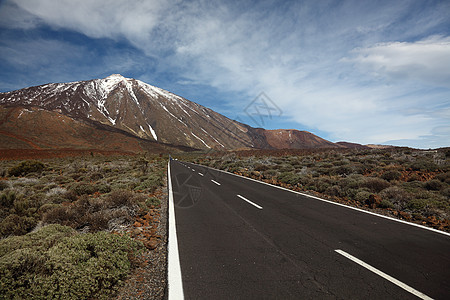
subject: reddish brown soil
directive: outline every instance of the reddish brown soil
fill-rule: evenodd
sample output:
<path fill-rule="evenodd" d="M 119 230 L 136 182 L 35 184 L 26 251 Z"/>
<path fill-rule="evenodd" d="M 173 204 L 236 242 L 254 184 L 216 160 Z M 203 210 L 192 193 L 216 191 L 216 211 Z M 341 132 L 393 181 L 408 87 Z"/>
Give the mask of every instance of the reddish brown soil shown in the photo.
<path fill-rule="evenodd" d="M 135 155 L 137 154 L 132 152 L 118 151 L 111 151 L 92 149 L 52 149 L 0 149 L 0 160 L 8 160 L 31 159 L 63 158 L 65 157 L 84 156 L 93 155 L 95 156 L 100 155 L 104 156 L 123 155 Z"/>

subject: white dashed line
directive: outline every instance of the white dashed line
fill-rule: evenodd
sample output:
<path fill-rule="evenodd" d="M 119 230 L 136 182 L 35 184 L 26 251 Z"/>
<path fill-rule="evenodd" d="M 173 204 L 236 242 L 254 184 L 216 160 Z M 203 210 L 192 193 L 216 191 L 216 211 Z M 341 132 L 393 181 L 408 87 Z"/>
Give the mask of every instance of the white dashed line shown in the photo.
<path fill-rule="evenodd" d="M 210 180 L 217 185 L 219 185 L 220 187 L 221 184 L 214 180 Z"/>
<path fill-rule="evenodd" d="M 428 296 L 418 291 L 404 283 L 379 270 L 351 255 L 342 250 L 338 249 L 334 251 L 340 254 L 358 264 L 378 275 L 391 282 L 403 289 L 416 296 L 422 299 L 433 299 Z"/>
<path fill-rule="evenodd" d="M 201 173 L 197 173 L 201 176 L 203 176 L 205 175 Z"/>
<path fill-rule="evenodd" d="M 238 197 L 252 205 L 258 208 L 258 209 L 262 209 L 264 208 L 255 203 L 251 201 L 240 195 L 237 195 Z"/>

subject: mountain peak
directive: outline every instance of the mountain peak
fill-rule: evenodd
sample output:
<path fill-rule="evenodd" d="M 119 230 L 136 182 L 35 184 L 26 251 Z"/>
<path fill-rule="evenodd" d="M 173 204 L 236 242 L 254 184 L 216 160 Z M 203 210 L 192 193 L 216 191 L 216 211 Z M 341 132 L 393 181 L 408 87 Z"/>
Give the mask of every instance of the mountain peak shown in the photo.
<path fill-rule="evenodd" d="M 106 79 L 104 80 L 111 79 L 126 79 L 125 77 L 120 74 L 111 74 L 111 75 L 103 79 Z"/>

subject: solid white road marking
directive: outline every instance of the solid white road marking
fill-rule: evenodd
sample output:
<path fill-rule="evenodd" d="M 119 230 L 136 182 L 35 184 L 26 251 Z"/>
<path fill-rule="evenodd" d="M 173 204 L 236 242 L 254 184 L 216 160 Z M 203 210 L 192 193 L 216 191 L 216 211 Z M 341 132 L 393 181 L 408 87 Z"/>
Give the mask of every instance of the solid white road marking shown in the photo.
<path fill-rule="evenodd" d="M 201 176 L 203 176 L 205 175 L 201 173 L 197 173 Z"/>
<path fill-rule="evenodd" d="M 168 166 L 168 178 L 169 200 L 169 215 L 168 248 L 168 300 L 177 299 L 184 299 L 184 295 L 182 282 L 181 269 L 179 257 L 176 229 L 175 216 L 174 203 L 170 170 L 170 160 Z"/>
<path fill-rule="evenodd" d="M 262 209 L 264 208 L 255 203 L 251 201 L 240 195 L 237 195 L 238 197 L 254 206 L 258 208 L 258 209 Z"/>
<path fill-rule="evenodd" d="M 217 185 L 219 185 L 220 187 L 221 184 L 214 180 L 210 180 Z"/>
<path fill-rule="evenodd" d="M 422 299 L 433 299 L 428 296 L 418 291 L 404 283 L 379 270 L 351 255 L 342 250 L 337 249 L 336 252 L 340 254 L 358 264 L 378 275 L 391 282 L 412 294 Z"/>

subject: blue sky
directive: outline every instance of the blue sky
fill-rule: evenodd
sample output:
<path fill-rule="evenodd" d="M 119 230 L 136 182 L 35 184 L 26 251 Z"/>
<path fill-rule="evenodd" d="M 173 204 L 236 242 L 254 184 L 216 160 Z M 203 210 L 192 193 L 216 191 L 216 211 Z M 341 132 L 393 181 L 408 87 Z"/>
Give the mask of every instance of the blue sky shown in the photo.
<path fill-rule="evenodd" d="M 119 73 L 165 89 L 255 127 L 307 130 L 332 141 L 385 144 L 423 148 L 450 147 L 450 1 L 373 1 L 199 1 L 155 0 L 143 1 L 97 0 L 93 1 L 53 0 L 0 1 L 0 91 L 8 91 L 45 83 L 87 80 Z M 244 109 L 263 92 L 281 112 L 262 119 L 249 118 Z"/>

